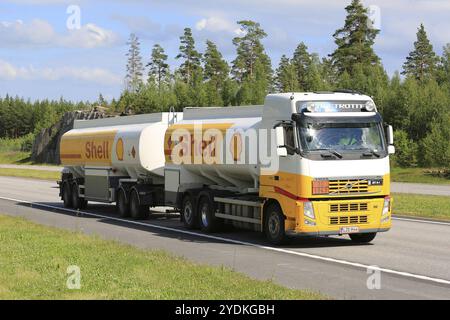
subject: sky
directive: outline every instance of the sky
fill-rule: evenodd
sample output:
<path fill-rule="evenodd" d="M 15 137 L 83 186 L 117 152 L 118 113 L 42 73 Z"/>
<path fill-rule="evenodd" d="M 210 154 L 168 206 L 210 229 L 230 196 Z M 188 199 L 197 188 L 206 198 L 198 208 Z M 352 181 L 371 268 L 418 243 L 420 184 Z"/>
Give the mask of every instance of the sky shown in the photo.
<path fill-rule="evenodd" d="M 240 20 L 253 20 L 259 22 L 269 36 L 262 41 L 275 69 L 282 54 L 291 56 L 299 42 L 304 41 L 311 52 L 317 52 L 322 58 L 335 50 L 332 34 L 343 25 L 346 13 L 344 8 L 351 0 L 146 0 L 0 0 L 0 96 L 17 95 L 31 100 L 64 98 L 74 101 L 95 101 L 101 92 L 106 99 L 118 98 L 124 87 L 127 43 L 130 33 L 136 33 L 140 39 L 144 63 L 148 63 L 153 45 L 158 43 L 166 50 L 172 70 L 181 63 L 175 59 L 179 45 L 179 38 L 186 26 L 192 28 L 198 50 L 203 52 L 207 38 L 216 43 L 227 61 L 232 61 L 236 52 L 231 40 L 242 32 L 236 22 Z M 370 8 L 370 16 L 381 31 L 376 40 L 375 49 L 388 73 L 392 75 L 396 70 L 400 70 L 405 58 L 412 49 L 418 26 L 423 23 L 436 52 L 441 55 L 443 46 L 450 41 L 450 0 L 363 0 L 364 5 Z"/>

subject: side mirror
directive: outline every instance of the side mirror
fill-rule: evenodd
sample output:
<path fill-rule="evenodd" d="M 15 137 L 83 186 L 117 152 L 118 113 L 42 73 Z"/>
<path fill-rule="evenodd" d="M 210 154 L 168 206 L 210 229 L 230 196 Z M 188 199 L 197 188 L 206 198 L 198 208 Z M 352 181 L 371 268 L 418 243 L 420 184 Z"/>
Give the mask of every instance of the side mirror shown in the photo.
<path fill-rule="evenodd" d="M 391 155 L 395 154 L 395 146 L 391 145 L 389 145 L 388 148 L 388 154 Z"/>
<path fill-rule="evenodd" d="M 393 127 L 390 125 L 388 125 L 387 132 L 387 136 L 388 144 L 390 145 L 394 145 L 394 140 Z"/>

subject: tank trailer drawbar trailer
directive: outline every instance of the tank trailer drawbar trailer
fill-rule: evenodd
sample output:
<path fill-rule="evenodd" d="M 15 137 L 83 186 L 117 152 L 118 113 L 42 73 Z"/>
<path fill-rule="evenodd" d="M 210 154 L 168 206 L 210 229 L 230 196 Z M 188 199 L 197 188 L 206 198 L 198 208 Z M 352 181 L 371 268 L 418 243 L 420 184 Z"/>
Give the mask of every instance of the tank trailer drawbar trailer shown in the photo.
<path fill-rule="evenodd" d="M 314 236 L 347 235 L 355 242 L 370 242 L 378 232 L 388 231 L 391 227 L 392 198 L 390 194 L 390 173 L 389 156 L 395 152 L 392 127 L 384 123 L 372 99 L 368 96 L 352 92 L 325 92 L 321 93 L 292 93 L 267 95 L 263 106 L 195 108 L 187 108 L 180 112 L 168 112 L 121 117 L 75 121 L 74 129 L 63 135 L 60 146 L 61 163 L 65 166 L 59 184 L 61 198 L 67 208 L 84 209 L 89 201 L 94 202 L 115 203 L 119 216 L 140 219 L 147 218 L 152 207 L 168 207 L 179 212 L 185 227 L 211 233 L 219 230 L 223 224 L 264 232 L 270 243 L 279 244 L 290 234 Z"/>

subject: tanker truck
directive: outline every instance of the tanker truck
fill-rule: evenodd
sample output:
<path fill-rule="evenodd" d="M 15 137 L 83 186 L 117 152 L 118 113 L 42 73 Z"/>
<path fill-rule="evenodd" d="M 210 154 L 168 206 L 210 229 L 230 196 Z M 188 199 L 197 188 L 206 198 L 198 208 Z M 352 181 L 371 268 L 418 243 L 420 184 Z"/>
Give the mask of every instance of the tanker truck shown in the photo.
<path fill-rule="evenodd" d="M 289 235 L 323 236 L 348 235 L 353 242 L 364 243 L 372 241 L 378 232 L 388 231 L 391 227 L 392 198 L 390 194 L 390 176 L 389 155 L 395 152 L 392 127 L 384 123 L 373 101 L 369 96 L 349 91 L 329 92 L 269 94 L 262 106 L 186 108 L 181 112 L 170 112 L 92 120 L 75 121 L 74 128 L 62 137 L 60 145 L 61 162 L 65 167 L 59 182 L 61 198 L 67 208 L 84 209 L 89 201 L 115 203 L 119 216 L 140 219 L 147 218 L 152 207 L 168 207 L 180 213 L 180 220 L 187 229 L 199 229 L 208 233 L 217 232 L 225 225 L 254 230 L 264 233 L 271 244 L 282 244 Z"/>

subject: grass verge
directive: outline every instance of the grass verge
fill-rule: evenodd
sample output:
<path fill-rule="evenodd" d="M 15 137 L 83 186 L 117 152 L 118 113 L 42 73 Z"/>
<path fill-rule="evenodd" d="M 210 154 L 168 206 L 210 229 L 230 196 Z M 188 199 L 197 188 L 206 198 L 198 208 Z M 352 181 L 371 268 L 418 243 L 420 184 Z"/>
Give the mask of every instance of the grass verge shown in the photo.
<path fill-rule="evenodd" d="M 0 164 L 32 164 L 30 160 L 30 153 L 28 152 L 14 151 L 8 151 L 4 152 L 0 152 Z"/>
<path fill-rule="evenodd" d="M 182 258 L 175 257 L 162 251 L 147 251 L 86 235 L 38 225 L 22 219 L 0 215 L 0 299 L 324 299 L 320 294 L 286 288 L 269 281 L 259 281 L 225 268 L 194 264 Z M 79 266 L 81 275 L 81 290 L 69 290 L 66 286 L 68 276 L 67 267 L 73 265 Z"/>
<path fill-rule="evenodd" d="M 450 185 L 450 179 L 443 177 L 436 176 L 426 173 L 427 169 L 423 168 L 405 168 L 391 167 L 391 180 L 394 182 L 422 183 L 435 184 L 443 184 Z"/>
<path fill-rule="evenodd" d="M 444 196 L 420 195 L 409 194 L 393 193 L 394 200 L 393 205 L 393 210 L 394 214 L 428 218 L 444 220 L 450 220 L 450 197 Z"/>
<path fill-rule="evenodd" d="M 61 174 L 60 172 L 52 171 L 39 170 L 27 169 L 20 169 L 4 168 L 0 168 L 0 176 L 6 176 L 21 177 L 37 179 L 55 181 L 60 179 Z"/>

